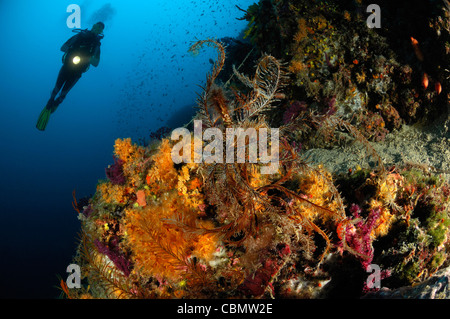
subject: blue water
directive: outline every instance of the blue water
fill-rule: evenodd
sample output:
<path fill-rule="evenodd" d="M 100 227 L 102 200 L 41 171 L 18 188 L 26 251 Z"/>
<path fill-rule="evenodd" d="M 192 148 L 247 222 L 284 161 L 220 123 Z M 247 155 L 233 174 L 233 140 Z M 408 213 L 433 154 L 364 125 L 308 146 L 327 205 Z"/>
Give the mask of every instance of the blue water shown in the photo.
<path fill-rule="evenodd" d="M 209 38 L 238 37 L 247 23 L 236 19 L 244 15 L 234 5 L 246 8 L 254 2 L 250 0 L 170 0 L 117 0 L 111 1 L 77 0 L 1 0 L 0 5 L 0 29 L 2 33 L 0 55 L 0 165 L 1 169 L 0 210 L 0 298 L 53 298 L 59 296 L 57 275 L 66 276 L 65 271 L 75 252 L 79 222 L 71 204 L 73 189 L 79 197 L 93 195 L 98 180 L 105 178 L 105 167 L 113 163 L 112 156 L 114 140 L 119 137 L 130 137 L 135 140 L 147 137 L 149 132 L 165 125 L 176 127 L 189 121 L 192 107 L 211 66 L 209 59 L 216 56 L 216 52 L 206 50 L 196 57 L 186 52 L 193 41 Z M 70 4 L 78 4 L 81 9 L 81 29 L 89 28 L 100 19 L 106 26 L 102 42 L 100 65 L 84 74 L 51 118 L 44 133 L 35 128 L 38 116 L 49 98 L 61 66 L 61 45 L 74 34 L 67 24 L 67 18 L 73 13 L 65 11 Z"/>

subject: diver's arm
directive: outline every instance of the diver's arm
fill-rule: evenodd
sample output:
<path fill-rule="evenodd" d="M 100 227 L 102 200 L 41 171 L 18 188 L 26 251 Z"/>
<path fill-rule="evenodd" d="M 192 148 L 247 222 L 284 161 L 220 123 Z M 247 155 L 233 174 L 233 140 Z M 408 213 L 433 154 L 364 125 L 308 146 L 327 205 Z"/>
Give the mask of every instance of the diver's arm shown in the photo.
<path fill-rule="evenodd" d="M 96 48 L 94 53 L 90 60 L 90 64 L 96 67 L 99 65 L 100 59 L 100 46 L 99 44 Z"/>

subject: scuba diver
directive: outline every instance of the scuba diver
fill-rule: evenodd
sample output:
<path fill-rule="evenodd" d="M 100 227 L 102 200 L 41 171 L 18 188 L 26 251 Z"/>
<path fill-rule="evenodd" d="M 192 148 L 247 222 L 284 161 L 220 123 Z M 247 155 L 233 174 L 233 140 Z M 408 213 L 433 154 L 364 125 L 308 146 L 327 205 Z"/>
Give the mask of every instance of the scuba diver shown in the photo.
<path fill-rule="evenodd" d="M 77 34 L 73 36 L 62 45 L 61 51 L 65 52 L 62 58 L 63 65 L 60 69 L 56 83 L 49 100 L 40 115 L 36 125 L 37 129 L 44 131 L 51 115 L 57 108 L 65 98 L 68 93 L 81 77 L 83 73 L 87 71 L 91 65 L 97 67 L 100 60 L 100 40 L 104 37 L 102 33 L 105 27 L 103 22 L 98 22 L 89 30 L 73 29 Z M 60 95 L 55 99 L 60 90 Z"/>

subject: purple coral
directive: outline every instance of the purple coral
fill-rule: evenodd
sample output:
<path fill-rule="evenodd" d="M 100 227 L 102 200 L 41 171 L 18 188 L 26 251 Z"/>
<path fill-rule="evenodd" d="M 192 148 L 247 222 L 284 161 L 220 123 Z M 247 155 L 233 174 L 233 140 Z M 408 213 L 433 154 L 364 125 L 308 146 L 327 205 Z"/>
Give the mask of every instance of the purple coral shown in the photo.
<path fill-rule="evenodd" d="M 345 233 L 347 244 L 355 251 L 362 256 L 360 257 L 363 268 L 366 270 L 373 260 L 373 252 L 371 232 L 375 228 L 377 220 L 380 216 L 381 211 L 378 207 L 371 210 L 368 217 L 365 221 L 360 217 L 361 209 L 358 205 L 352 204 L 349 211 L 353 214 L 354 227 L 346 227 L 346 235 Z"/>
<path fill-rule="evenodd" d="M 86 218 L 90 218 L 89 217 L 93 211 L 92 205 L 90 204 L 87 206 L 85 206 L 82 212 L 82 213 Z"/>
<path fill-rule="evenodd" d="M 284 113 L 283 116 L 283 124 L 287 124 L 294 120 L 299 114 L 307 110 L 307 105 L 305 102 L 301 101 L 294 101 L 287 109 Z"/>
<path fill-rule="evenodd" d="M 106 244 L 97 239 L 94 242 L 95 245 L 100 253 L 106 255 L 114 264 L 119 270 L 123 272 L 126 277 L 130 275 L 132 267 L 132 264 L 130 260 L 126 258 L 126 256 L 122 253 L 120 251 L 117 237 L 110 240 L 109 244 Z"/>
<path fill-rule="evenodd" d="M 328 100 L 327 103 L 328 109 L 326 111 L 326 115 L 334 115 L 337 111 L 336 101 L 336 97 L 334 96 Z"/>
<path fill-rule="evenodd" d="M 111 182 L 113 184 L 117 185 L 121 185 L 125 184 L 126 180 L 124 175 L 123 172 L 123 161 L 114 157 L 114 164 L 111 165 L 106 168 L 105 171 L 107 177 Z"/>
<path fill-rule="evenodd" d="M 249 275 L 238 288 L 247 296 L 255 296 L 253 297 L 261 296 L 266 290 L 268 287 L 273 293 L 274 289 L 272 285 L 272 280 L 278 273 L 283 266 L 283 264 L 286 259 L 291 253 L 291 248 L 288 244 L 284 243 L 277 244 L 277 252 L 278 258 L 268 258 L 262 262 L 262 266 L 256 272 Z"/>

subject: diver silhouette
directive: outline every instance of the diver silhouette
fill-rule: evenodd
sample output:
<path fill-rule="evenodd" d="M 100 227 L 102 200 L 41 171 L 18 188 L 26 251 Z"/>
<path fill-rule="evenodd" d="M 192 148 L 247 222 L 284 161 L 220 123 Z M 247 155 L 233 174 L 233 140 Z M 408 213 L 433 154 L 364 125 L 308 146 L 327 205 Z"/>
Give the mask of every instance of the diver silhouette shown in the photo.
<path fill-rule="evenodd" d="M 77 34 L 73 36 L 62 45 L 61 51 L 65 52 L 62 58 L 63 65 L 59 72 L 55 87 L 52 91 L 51 96 L 45 107 L 42 111 L 36 125 L 37 129 L 44 131 L 51 115 L 63 101 L 68 93 L 73 87 L 85 72 L 89 69 L 90 65 L 97 67 L 100 60 L 100 40 L 104 37 L 102 33 L 105 27 L 103 22 L 98 22 L 92 26 L 92 30 L 73 29 Z M 56 96 L 60 91 L 60 95 L 56 98 Z"/>

